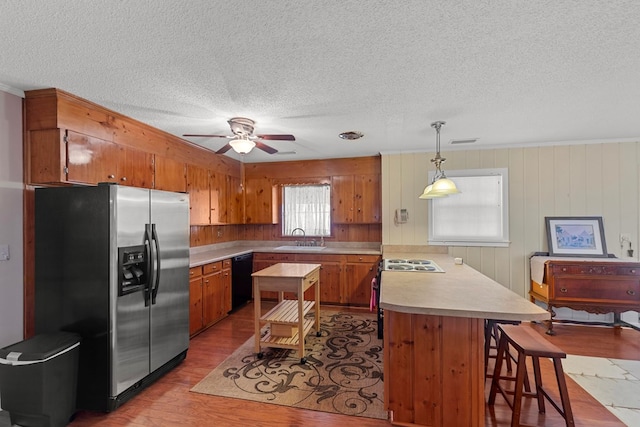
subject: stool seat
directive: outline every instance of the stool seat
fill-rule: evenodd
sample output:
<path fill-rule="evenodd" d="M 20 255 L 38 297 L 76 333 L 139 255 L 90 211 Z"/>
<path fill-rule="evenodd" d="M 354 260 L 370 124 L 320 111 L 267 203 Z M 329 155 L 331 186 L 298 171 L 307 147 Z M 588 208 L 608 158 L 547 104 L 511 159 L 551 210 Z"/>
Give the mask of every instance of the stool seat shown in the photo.
<path fill-rule="evenodd" d="M 537 398 L 539 413 L 545 413 L 545 406 L 544 402 L 545 397 L 565 420 L 566 426 L 575 426 L 562 366 L 561 359 L 566 358 L 566 353 L 558 347 L 539 335 L 529 327 L 521 325 L 498 325 L 500 335 L 497 355 L 488 404 L 493 406 L 498 391 L 502 394 L 513 412 L 510 426 L 515 427 L 519 426 L 522 397 L 533 397 Z M 560 397 L 560 404 L 552 399 L 543 385 L 539 361 L 541 357 L 552 359 Z M 501 376 L 503 360 L 510 357 L 509 346 L 517 352 L 516 362 L 517 366 L 515 377 Z M 526 357 L 531 357 L 534 372 L 535 384 L 535 390 L 531 392 L 524 390 L 526 373 Z M 501 385 L 501 380 L 515 381 L 514 391 L 509 391 Z M 508 399 L 508 395 L 513 395 L 513 400 Z"/>

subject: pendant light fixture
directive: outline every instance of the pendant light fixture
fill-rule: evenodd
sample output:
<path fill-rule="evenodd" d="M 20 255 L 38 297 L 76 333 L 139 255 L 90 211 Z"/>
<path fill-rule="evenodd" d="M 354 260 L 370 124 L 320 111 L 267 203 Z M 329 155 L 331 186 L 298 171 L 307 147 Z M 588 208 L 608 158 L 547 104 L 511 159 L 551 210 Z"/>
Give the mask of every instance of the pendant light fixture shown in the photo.
<path fill-rule="evenodd" d="M 240 154 L 246 154 L 250 152 L 256 145 L 254 141 L 248 140 L 250 139 L 243 137 L 239 137 L 241 138 L 234 139 L 229 142 L 233 150 Z"/>
<path fill-rule="evenodd" d="M 441 121 L 435 121 L 430 126 L 436 129 L 436 155 L 431 161 L 435 166 L 436 170 L 432 182 L 426 186 L 423 192 L 419 197 L 421 199 L 429 199 L 433 198 L 446 197 L 450 194 L 460 193 L 454 182 L 447 178 L 444 172 L 441 168 L 441 164 L 447 159 L 441 157 L 440 150 L 440 128 L 447 122 Z"/>

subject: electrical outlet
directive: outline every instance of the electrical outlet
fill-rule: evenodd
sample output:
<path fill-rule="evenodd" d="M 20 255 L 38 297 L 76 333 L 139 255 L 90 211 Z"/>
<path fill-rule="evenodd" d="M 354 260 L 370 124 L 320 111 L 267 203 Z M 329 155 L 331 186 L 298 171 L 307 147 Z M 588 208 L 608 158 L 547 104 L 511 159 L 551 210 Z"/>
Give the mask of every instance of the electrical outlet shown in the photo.
<path fill-rule="evenodd" d="M 10 245 L 0 245 L 0 261 L 7 261 L 10 259 L 9 246 Z"/>

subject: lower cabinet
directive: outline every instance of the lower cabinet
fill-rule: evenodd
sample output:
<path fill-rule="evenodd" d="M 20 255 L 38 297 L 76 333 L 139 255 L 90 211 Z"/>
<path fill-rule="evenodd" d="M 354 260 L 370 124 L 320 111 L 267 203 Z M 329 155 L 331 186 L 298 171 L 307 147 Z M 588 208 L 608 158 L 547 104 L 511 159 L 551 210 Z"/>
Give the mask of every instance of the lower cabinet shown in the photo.
<path fill-rule="evenodd" d="M 191 267 L 190 272 L 190 336 L 202 331 L 225 317 L 231 309 L 231 260 L 228 259 L 211 263 L 198 267 Z"/>
<path fill-rule="evenodd" d="M 377 265 L 379 260 L 379 256 L 367 255 L 347 255 L 345 267 L 345 287 L 344 291 L 345 303 L 349 305 L 369 305 L 370 301 L 372 280 L 377 276 Z"/>
<path fill-rule="evenodd" d="M 253 270 L 257 271 L 277 263 L 284 262 L 311 263 L 321 264 L 320 275 L 320 303 L 325 304 L 361 306 L 368 306 L 370 301 L 372 279 L 377 276 L 377 267 L 381 256 L 375 255 L 344 255 L 330 254 L 322 255 L 318 254 L 282 253 L 255 253 Z M 277 293 L 264 291 L 260 294 L 262 299 L 277 299 Z M 313 299 L 313 293 L 305 294 L 305 300 Z M 294 299 L 294 295 L 285 294 L 285 298 Z"/>

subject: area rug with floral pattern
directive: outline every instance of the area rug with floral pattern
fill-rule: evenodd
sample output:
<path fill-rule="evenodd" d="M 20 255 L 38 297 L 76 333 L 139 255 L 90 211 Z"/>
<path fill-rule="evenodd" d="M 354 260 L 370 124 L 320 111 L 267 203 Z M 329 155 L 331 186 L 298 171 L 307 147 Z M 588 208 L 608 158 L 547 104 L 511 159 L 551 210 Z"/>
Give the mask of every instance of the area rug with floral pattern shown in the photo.
<path fill-rule="evenodd" d="M 321 311 L 320 336 L 314 330 L 305 338 L 305 351 L 306 363 L 302 364 L 298 351 L 265 347 L 261 347 L 264 356 L 260 359 L 254 351 L 254 337 L 248 340 L 229 357 L 192 388 L 192 392 L 263 402 L 294 407 L 349 415 L 383 419 L 387 418 L 383 400 L 383 374 L 382 341 L 377 338 L 377 323 L 374 313 L 349 313 Z M 260 333 L 266 333 L 266 325 Z"/>

